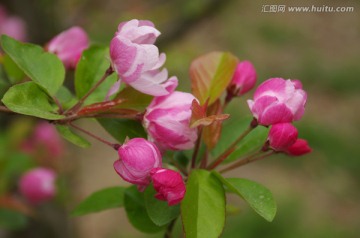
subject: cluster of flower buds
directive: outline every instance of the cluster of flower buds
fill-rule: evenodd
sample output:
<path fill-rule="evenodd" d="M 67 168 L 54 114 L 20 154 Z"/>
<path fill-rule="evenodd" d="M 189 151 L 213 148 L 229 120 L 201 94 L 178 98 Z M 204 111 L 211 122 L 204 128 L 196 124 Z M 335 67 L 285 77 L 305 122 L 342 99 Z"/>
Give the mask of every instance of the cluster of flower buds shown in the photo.
<path fill-rule="evenodd" d="M 118 160 L 114 162 L 114 169 L 124 180 L 138 186 L 139 191 L 144 191 L 147 186 L 152 182 L 155 189 L 158 193 L 155 195 L 158 199 L 167 201 L 169 205 L 176 205 L 182 200 L 185 194 L 185 186 L 182 177 L 178 172 L 171 170 L 162 168 L 162 157 L 159 150 L 155 144 L 142 138 L 135 138 L 125 142 L 118 150 L 119 158 Z"/>
<path fill-rule="evenodd" d="M 290 155 L 297 156 L 312 152 L 306 141 L 302 139 L 298 139 L 298 131 L 291 123 L 294 121 L 300 120 L 304 113 L 307 96 L 306 92 L 302 88 L 302 83 L 298 80 L 285 80 L 281 78 L 271 78 L 260 85 L 256 90 L 254 94 L 254 100 L 248 100 L 249 107 L 254 117 L 260 125 L 271 126 L 268 138 L 269 146 L 274 150 L 280 152 L 284 152 Z"/>
<path fill-rule="evenodd" d="M 119 158 L 114 164 L 115 171 L 126 181 L 138 185 L 138 189 L 142 191 L 152 182 L 157 193 L 156 198 L 167 201 L 170 206 L 179 203 L 185 194 L 185 187 L 181 175 L 177 172 L 162 168 L 162 153 L 167 150 L 185 150 L 193 148 L 198 138 L 198 127 L 191 128 L 190 123 L 192 112 L 192 103 L 196 98 L 190 93 L 175 91 L 178 83 L 176 77 L 168 78 L 167 69 L 160 70 L 165 61 L 165 53 L 159 54 L 158 48 L 154 44 L 156 39 L 160 34 L 152 22 L 146 21 L 132 20 L 120 24 L 116 33 L 110 44 L 110 54 L 112 66 L 122 81 L 141 92 L 155 96 L 150 104 L 146 109 L 143 119 L 143 124 L 149 136 L 149 141 L 141 138 L 137 138 L 126 141 L 118 150 Z M 253 115 L 257 125 L 271 126 L 267 144 L 273 150 L 291 155 L 301 155 L 312 151 L 305 140 L 299 139 L 297 130 L 291 123 L 302 118 L 306 101 L 306 95 L 299 80 L 285 80 L 281 78 L 272 78 L 262 83 L 255 91 L 254 100 L 248 100 L 248 104 Z M 226 103 L 234 97 L 239 97 L 251 90 L 256 85 L 257 75 L 254 67 L 250 61 L 241 61 L 237 66 L 231 81 L 227 88 Z M 120 80 L 109 91 L 108 95 L 116 93 L 120 86 Z"/>
<path fill-rule="evenodd" d="M 193 148 L 197 139 L 197 128 L 190 128 L 191 108 L 192 102 L 195 98 L 192 94 L 183 92 L 175 91 L 178 81 L 176 77 L 168 77 L 167 69 L 161 69 L 166 59 L 165 53 L 159 54 L 159 50 L 154 44 L 160 33 L 151 21 L 132 20 L 118 24 L 118 30 L 110 44 L 110 54 L 112 66 L 120 79 L 110 90 L 108 96 L 116 93 L 120 86 L 120 80 L 143 93 L 155 96 L 147 108 L 143 120 L 143 124 L 149 136 L 150 141 L 140 138 L 135 138 L 127 141 L 118 149 L 119 159 L 114 164 L 115 170 L 124 180 L 136 185 L 141 192 L 152 182 L 157 193 L 156 198 L 167 201 L 169 205 L 178 204 L 185 195 L 185 186 L 181 175 L 175 171 L 162 168 L 162 152 L 166 150 L 184 150 Z"/>
<path fill-rule="evenodd" d="M 27 36 L 26 35 L 26 25 L 24 21 L 20 18 L 16 16 L 9 15 L 4 7 L 0 5 L 0 35 L 4 34 L 12 37 L 20 41 L 26 41 Z"/>

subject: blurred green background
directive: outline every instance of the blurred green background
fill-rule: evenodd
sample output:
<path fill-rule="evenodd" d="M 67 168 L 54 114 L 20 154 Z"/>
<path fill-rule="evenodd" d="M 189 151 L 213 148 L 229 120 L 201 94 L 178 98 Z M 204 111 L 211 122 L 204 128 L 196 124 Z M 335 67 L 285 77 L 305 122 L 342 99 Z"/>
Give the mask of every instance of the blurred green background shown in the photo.
<path fill-rule="evenodd" d="M 166 65 L 171 75 L 179 76 L 181 90 L 189 90 L 188 68 L 192 59 L 204 53 L 216 50 L 230 51 L 240 58 L 252 61 L 258 73 L 258 83 L 272 77 L 281 77 L 301 80 L 308 95 L 307 109 L 303 119 L 296 123 L 301 137 L 307 139 L 313 150 L 312 154 L 298 158 L 278 157 L 247 166 L 229 174 L 255 180 L 269 187 L 278 203 L 278 214 L 271 224 L 263 220 L 238 199 L 231 197 L 229 203 L 240 207 L 240 212 L 228 217 L 223 237 L 287 237 L 360 237 L 360 112 L 360 1 L 296 1 L 184 0 L 7 0 L 0 0 L 11 12 L 24 18 L 28 24 L 29 41 L 44 44 L 59 32 L 73 25 L 81 25 L 88 33 L 94 43 L 109 44 L 119 22 L 135 18 L 152 20 L 162 33 L 158 42 L 159 48 L 168 55 Z M 101 188 L 122 182 L 117 176 L 109 173 L 112 169 L 112 162 L 117 157 L 95 142 L 93 148 L 87 151 L 71 149 L 71 161 L 77 165 L 73 186 L 75 201 L 70 202 L 69 209 L 88 194 Z M 66 222 L 74 237 L 98 238 L 143 237 L 161 237 L 161 235 L 148 236 L 135 231 L 127 222 L 124 211 L 118 209 L 78 218 L 67 218 Z M 270 4 L 296 6 L 354 6 L 354 13 L 261 13 L 262 6 Z M 250 115 L 244 100 L 252 96 L 249 94 L 232 102 L 229 109 L 236 116 Z M 103 161 L 103 157 L 112 158 Z M 99 133 L 105 133 L 99 128 Z"/>

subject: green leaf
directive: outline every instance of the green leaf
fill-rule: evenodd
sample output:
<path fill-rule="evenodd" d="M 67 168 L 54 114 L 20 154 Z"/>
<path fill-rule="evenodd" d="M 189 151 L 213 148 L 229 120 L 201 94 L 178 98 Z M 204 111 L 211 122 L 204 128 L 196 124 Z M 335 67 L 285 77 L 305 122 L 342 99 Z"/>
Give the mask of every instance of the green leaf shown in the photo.
<path fill-rule="evenodd" d="M 11 110 L 17 113 L 36 117 L 51 120 L 56 120 L 64 118 L 64 116 L 56 114 L 57 113 L 53 110 L 53 106 L 50 104 L 48 95 L 34 82 L 28 82 L 24 83 L 15 85 L 9 89 L 3 97 L 2 102 Z"/>
<path fill-rule="evenodd" d="M 238 195 L 244 199 L 250 206 L 257 213 L 265 219 L 270 222 L 274 219 L 276 212 L 277 208 L 271 192 L 267 188 L 260 184 L 253 181 L 241 178 L 223 178 L 219 173 L 213 172 L 230 190 Z"/>
<path fill-rule="evenodd" d="M 103 76 L 110 65 L 108 58 L 109 50 L 106 46 L 91 46 L 90 48 L 84 51 L 80 60 L 77 65 L 75 75 L 75 88 L 76 96 L 79 98 L 83 97 Z M 108 91 L 111 87 L 117 80 L 117 75 L 113 74 L 106 79 L 86 100 L 86 104 L 90 104 L 104 100 Z"/>
<path fill-rule="evenodd" d="M 227 87 L 231 80 L 237 64 L 239 59 L 230 53 L 226 52 L 212 52 L 199 57 L 192 62 L 190 68 L 190 73 L 192 93 L 200 101 L 201 106 L 209 99 L 209 106 L 218 99 Z"/>
<path fill-rule="evenodd" d="M 11 86 L 8 83 L 8 81 L 7 83 L 1 75 L 0 76 L 0 98 L 4 97 L 3 96 L 9 88 Z"/>
<path fill-rule="evenodd" d="M 17 65 L 8 55 L 4 55 L 3 60 L 3 64 L 4 68 L 9 80 L 12 84 L 15 84 L 19 82 L 24 79 L 25 75 L 24 73 Z"/>
<path fill-rule="evenodd" d="M 181 204 L 181 212 L 184 229 L 187 238 L 216 238 L 221 235 L 225 222 L 225 194 L 222 183 L 214 175 L 208 171 L 202 170 L 194 170 L 190 175 L 186 187 L 187 189 L 185 197 Z"/>
<path fill-rule="evenodd" d="M 87 148 L 91 146 L 91 145 L 92 144 L 82 137 L 74 133 L 68 126 L 60 125 L 56 125 L 56 128 L 60 135 L 67 140 L 72 143 L 78 146 L 83 148 Z"/>
<path fill-rule="evenodd" d="M 137 229 L 143 232 L 148 233 L 155 233 L 161 231 L 166 227 L 157 226 L 150 218 L 147 213 L 145 205 L 144 194 L 139 192 L 135 186 L 131 186 L 125 190 L 124 203 L 125 209 L 129 220 L 132 225 Z"/>
<path fill-rule="evenodd" d="M 106 131 L 112 135 L 115 139 L 121 143 L 123 143 L 126 137 L 132 138 L 139 137 L 146 138 L 147 136 L 144 129 L 141 124 L 140 122 L 132 120 L 126 119 L 119 119 L 101 118 L 103 119 L 98 119 L 98 122 L 104 127 Z"/>
<path fill-rule="evenodd" d="M 231 153 L 227 159 L 223 162 L 224 164 L 232 162 L 246 155 L 259 150 L 263 146 L 266 141 L 268 134 L 269 129 L 262 126 L 258 126 L 249 133 L 242 141 L 238 143 L 237 148 Z M 250 123 L 253 118 L 247 117 L 243 120 L 234 119 L 224 122 L 222 130 L 221 138 L 218 143 L 215 147 L 211 152 L 212 156 L 216 158 L 222 153 L 239 137 L 242 132 L 246 130 Z"/>
<path fill-rule="evenodd" d="M 67 109 L 76 104 L 77 100 L 70 91 L 69 89 L 62 85 L 58 91 L 55 96 L 60 102 L 63 108 L 63 109 Z"/>
<path fill-rule="evenodd" d="M 150 103 L 153 97 L 149 95 L 144 94 L 138 91 L 131 87 L 126 87 L 118 93 L 116 97 L 116 99 L 121 99 L 125 101 L 119 105 L 119 108 L 134 109 L 140 111 L 145 111 L 146 108 Z"/>
<path fill-rule="evenodd" d="M 123 207 L 124 199 L 124 193 L 127 188 L 121 187 L 111 187 L 109 188 L 103 189 L 94 193 L 81 202 L 73 211 L 71 214 L 74 216 L 79 216 L 91 213 L 100 212 L 104 210 L 115 208 Z"/>
<path fill-rule="evenodd" d="M 154 196 L 156 192 L 153 187 L 154 186 L 148 186 L 144 193 L 145 203 L 147 213 L 152 221 L 157 225 L 159 226 L 163 226 L 169 223 L 180 215 L 180 206 L 178 205 L 173 206 L 169 206 L 166 201 L 162 201 L 155 198 Z"/>
<path fill-rule="evenodd" d="M 11 210 L 0 208 L 0 228 L 12 230 L 20 229 L 26 226 L 27 222 L 27 218 L 21 213 Z"/>
<path fill-rule="evenodd" d="M 1 37 L 2 45 L 4 50 L 11 58 L 17 65 L 28 76 L 36 83 L 44 89 L 51 95 L 55 95 L 58 90 L 63 83 L 65 76 L 65 70 L 63 64 L 57 56 L 53 54 L 44 52 L 43 48 L 39 46 L 27 43 L 22 43 L 10 37 L 4 35 Z"/>

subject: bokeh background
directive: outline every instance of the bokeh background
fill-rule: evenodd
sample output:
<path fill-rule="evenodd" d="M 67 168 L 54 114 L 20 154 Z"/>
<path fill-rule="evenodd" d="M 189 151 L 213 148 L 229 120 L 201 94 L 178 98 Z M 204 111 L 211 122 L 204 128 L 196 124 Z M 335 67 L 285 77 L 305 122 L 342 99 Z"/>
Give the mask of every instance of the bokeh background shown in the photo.
<path fill-rule="evenodd" d="M 249 165 L 229 174 L 258 181 L 268 187 L 273 193 L 278 205 L 278 213 L 272 223 L 266 222 L 237 198 L 231 198 L 229 204 L 240 207 L 239 212 L 228 217 L 223 237 L 285 237 L 325 237 L 360 237 L 360 231 L 360 77 L 360 1 L 307 0 L 303 1 L 197 0 L 27 0 L 0 0 L 11 13 L 26 19 L 29 42 L 44 44 L 56 34 L 73 25 L 82 26 L 89 34 L 93 43 L 109 44 L 119 22 L 135 18 L 152 20 L 162 33 L 158 43 L 159 49 L 167 54 L 166 66 L 171 74 L 179 77 L 181 90 L 189 90 L 188 70 L 191 60 L 200 55 L 215 50 L 230 51 L 240 58 L 252 61 L 258 73 L 258 84 L 271 77 L 300 79 L 308 93 L 308 102 L 305 116 L 296 125 L 302 138 L 306 138 L 313 149 L 313 154 L 298 158 L 281 156 Z M 112 169 L 112 164 L 117 155 L 106 147 L 89 138 L 93 145 L 90 149 L 78 149 L 69 144 L 63 164 L 70 172 L 66 182 L 73 196 L 67 196 L 66 204 L 54 209 L 42 207 L 45 217 L 34 223 L 31 229 L 8 233 L 0 233 L 0 237 L 40 237 L 45 225 L 52 235 L 43 237 L 79 237 L 96 238 L 161 237 L 161 234 L 147 235 L 134 230 L 128 222 L 122 208 L 76 218 L 68 216 L 69 211 L 81 200 L 96 190 L 109 186 L 124 184 Z M 261 13 L 262 6 L 271 4 L 293 6 L 354 6 L 354 13 Z M 234 100 L 228 109 L 236 116 L 241 117 L 249 114 L 245 101 L 251 94 L 242 98 Z M 84 126 L 111 140 L 110 136 L 94 123 L 83 121 Z M 16 118 L 6 118 L 1 114 L 2 120 L 1 131 Z"/>

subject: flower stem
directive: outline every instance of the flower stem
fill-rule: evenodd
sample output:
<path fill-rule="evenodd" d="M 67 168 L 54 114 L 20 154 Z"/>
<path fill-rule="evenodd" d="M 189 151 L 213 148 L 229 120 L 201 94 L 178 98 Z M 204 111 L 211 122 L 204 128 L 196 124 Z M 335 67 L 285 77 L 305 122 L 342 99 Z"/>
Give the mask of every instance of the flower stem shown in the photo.
<path fill-rule="evenodd" d="M 191 165 L 191 169 L 195 168 L 196 162 L 197 157 L 201 143 L 202 131 L 202 127 L 203 126 L 199 127 L 198 137 L 195 145 L 194 151 L 192 157 Z"/>
<path fill-rule="evenodd" d="M 262 155 L 263 156 L 255 157 L 265 152 L 261 151 L 259 151 L 254 154 L 247 157 L 246 158 L 239 161 L 219 171 L 221 173 L 223 173 L 234 169 L 240 167 L 249 163 L 263 159 L 275 153 L 274 151 L 271 151 Z"/>
<path fill-rule="evenodd" d="M 5 106 L 1 106 L 0 104 L 0 112 L 3 112 L 12 113 L 12 111 L 6 107 Z"/>
<path fill-rule="evenodd" d="M 169 156 L 169 158 L 173 165 L 181 172 L 186 176 L 188 176 L 188 174 L 186 170 L 171 156 Z"/>
<path fill-rule="evenodd" d="M 103 83 L 107 77 L 111 75 L 114 71 L 112 67 L 110 66 L 105 72 L 101 79 L 80 99 L 77 104 L 76 104 L 65 113 L 68 114 L 73 114 L 77 112 L 81 107 L 87 98 Z"/>
<path fill-rule="evenodd" d="M 175 220 L 171 221 L 169 225 L 168 225 L 166 230 L 164 234 L 164 238 L 171 238 L 172 236 L 172 231 L 176 222 L 177 219 L 173 219 Z"/>
<path fill-rule="evenodd" d="M 248 128 L 229 146 L 227 150 L 226 150 L 211 163 L 207 168 L 209 170 L 211 170 L 215 168 L 219 165 L 235 150 L 238 143 L 250 133 L 253 129 L 257 127 L 258 124 L 257 123 L 256 119 L 253 119 L 250 124 Z"/>
<path fill-rule="evenodd" d="M 103 143 L 115 149 L 116 150 L 118 149 L 120 145 L 119 144 L 115 144 L 107 141 L 104 139 L 97 136 L 86 130 L 82 128 L 77 126 L 70 122 L 69 125 L 74 128 L 86 134 Z"/>

